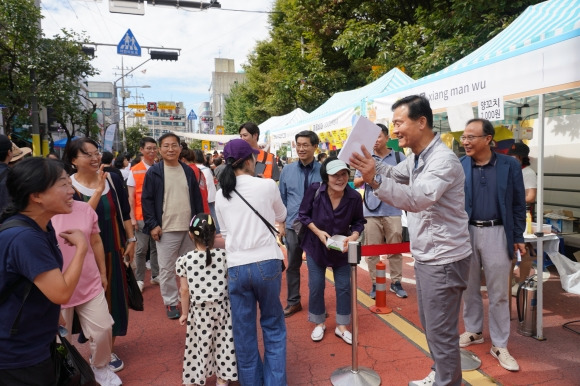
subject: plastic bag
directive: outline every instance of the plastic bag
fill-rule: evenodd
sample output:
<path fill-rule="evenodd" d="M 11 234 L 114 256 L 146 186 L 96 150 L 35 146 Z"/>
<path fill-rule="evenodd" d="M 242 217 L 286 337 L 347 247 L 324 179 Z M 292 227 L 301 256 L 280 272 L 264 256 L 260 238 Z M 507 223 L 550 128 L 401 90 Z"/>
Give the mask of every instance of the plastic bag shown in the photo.
<path fill-rule="evenodd" d="M 53 353 L 53 360 L 55 367 L 57 381 L 56 386 L 98 386 L 93 372 L 91 367 L 74 346 L 65 338 L 61 336 L 60 343 L 54 342 Z"/>
<path fill-rule="evenodd" d="M 562 288 L 569 293 L 580 294 L 580 263 L 574 262 L 563 255 L 557 252 L 553 252 L 548 254 L 550 258 L 556 267 L 560 277 Z"/>
<path fill-rule="evenodd" d="M 131 267 L 126 265 L 126 273 L 128 288 L 128 304 L 131 309 L 138 311 L 144 311 L 144 303 L 142 294 L 138 285 L 133 271 Z"/>

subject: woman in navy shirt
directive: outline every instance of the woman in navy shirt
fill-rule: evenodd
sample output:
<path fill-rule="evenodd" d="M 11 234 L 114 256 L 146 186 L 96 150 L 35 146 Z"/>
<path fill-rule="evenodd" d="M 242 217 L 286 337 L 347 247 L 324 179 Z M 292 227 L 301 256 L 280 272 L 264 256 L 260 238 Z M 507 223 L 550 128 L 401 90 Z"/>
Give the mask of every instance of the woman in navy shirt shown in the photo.
<path fill-rule="evenodd" d="M 325 273 L 327 267 L 331 267 L 334 275 L 336 296 L 336 322 L 335 335 L 341 338 L 348 344 L 352 344 L 352 336 L 347 327 L 350 322 L 351 315 L 350 292 L 350 270 L 347 260 L 347 249 L 349 241 L 356 241 L 363 230 L 366 222 L 363 215 L 362 196 L 348 185 L 350 173 L 348 165 L 335 157 L 330 157 L 323 164 L 320 171 L 323 182 L 312 184 L 305 193 L 304 197 L 299 210 L 299 220 L 307 229 L 301 245 L 307 256 L 307 262 L 309 278 L 309 320 L 316 325 L 311 335 L 312 341 L 319 341 L 323 339 L 325 328 L 326 310 L 324 301 Z M 342 251 L 326 248 L 327 239 L 335 235 L 349 236 L 344 240 Z"/>
<path fill-rule="evenodd" d="M 0 232 L 0 332 L 0 385 L 54 385 L 55 373 L 51 357 L 50 345 L 56 339 L 59 317 L 60 305 L 68 302 L 78 282 L 88 245 L 86 238 L 80 230 L 68 230 L 59 234 L 67 243 L 76 246 L 76 253 L 68 269 L 62 274 L 63 259 L 50 220 L 54 215 L 72 212 L 73 192 L 70 178 L 59 161 L 33 157 L 20 162 L 9 171 L 6 183 L 12 202 L 5 210 L 0 219 L 3 227 L 10 227 Z"/>

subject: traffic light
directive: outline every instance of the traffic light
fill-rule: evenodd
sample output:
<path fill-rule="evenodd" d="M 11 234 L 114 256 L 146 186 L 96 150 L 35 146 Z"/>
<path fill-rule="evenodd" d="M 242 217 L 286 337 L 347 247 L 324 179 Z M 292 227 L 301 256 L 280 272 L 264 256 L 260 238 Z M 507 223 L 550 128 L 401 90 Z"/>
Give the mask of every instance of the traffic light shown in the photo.
<path fill-rule="evenodd" d="M 172 51 L 161 51 L 154 50 L 150 51 L 150 56 L 152 60 L 160 60 L 177 61 L 179 56 L 178 52 Z"/>
<path fill-rule="evenodd" d="M 95 49 L 94 47 L 82 46 L 81 51 L 82 49 L 82 52 L 91 58 L 94 58 Z"/>

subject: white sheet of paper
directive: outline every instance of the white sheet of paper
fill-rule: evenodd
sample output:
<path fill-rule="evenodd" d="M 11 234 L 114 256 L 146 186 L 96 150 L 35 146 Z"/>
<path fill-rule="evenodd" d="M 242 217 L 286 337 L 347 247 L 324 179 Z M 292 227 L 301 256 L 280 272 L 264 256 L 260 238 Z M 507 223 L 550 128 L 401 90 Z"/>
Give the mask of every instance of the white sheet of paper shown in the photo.
<path fill-rule="evenodd" d="M 366 118 L 361 116 L 356 122 L 350 134 L 345 142 L 343 147 L 338 154 L 338 158 L 346 163 L 349 163 L 349 159 L 354 152 L 362 155 L 361 145 L 364 145 L 368 151 L 372 153 L 372 150 L 381 130 L 381 128 Z"/>
<path fill-rule="evenodd" d="M 464 131 L 467 121 L 474 118 L 473 108 L 470 103 L 460 105 L 447 107 L 447 112 L 450 129 L 452 131 Z"/>

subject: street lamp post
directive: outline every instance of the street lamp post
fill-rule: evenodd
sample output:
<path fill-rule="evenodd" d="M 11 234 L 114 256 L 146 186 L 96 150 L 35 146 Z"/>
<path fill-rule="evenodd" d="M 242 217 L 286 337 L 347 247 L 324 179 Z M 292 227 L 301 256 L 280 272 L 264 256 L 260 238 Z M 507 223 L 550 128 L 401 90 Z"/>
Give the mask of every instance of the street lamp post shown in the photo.
<path fill-rule="evenodd" d="M 117 85 L 116 85 L 119 80 L 122 82 L 121 87 L 123 91 L 122 98 L 122 116 L 123 122 L 122 139 L 123 147 L 126 151 L 127 147 L 126 140 L 126 130 L 125 107 L 125 88 L 124 81 L 125 77 L 152 59 L 150 58 L 146 60 L 134 68 L 130 71 L 124 74 L 123 56 L 122 59 L 122 64 L 121 68 L 122 72 L 121 77 L 114 81 L 114 91 L 115 103 L 118 103 L 117 94 Z"/>

